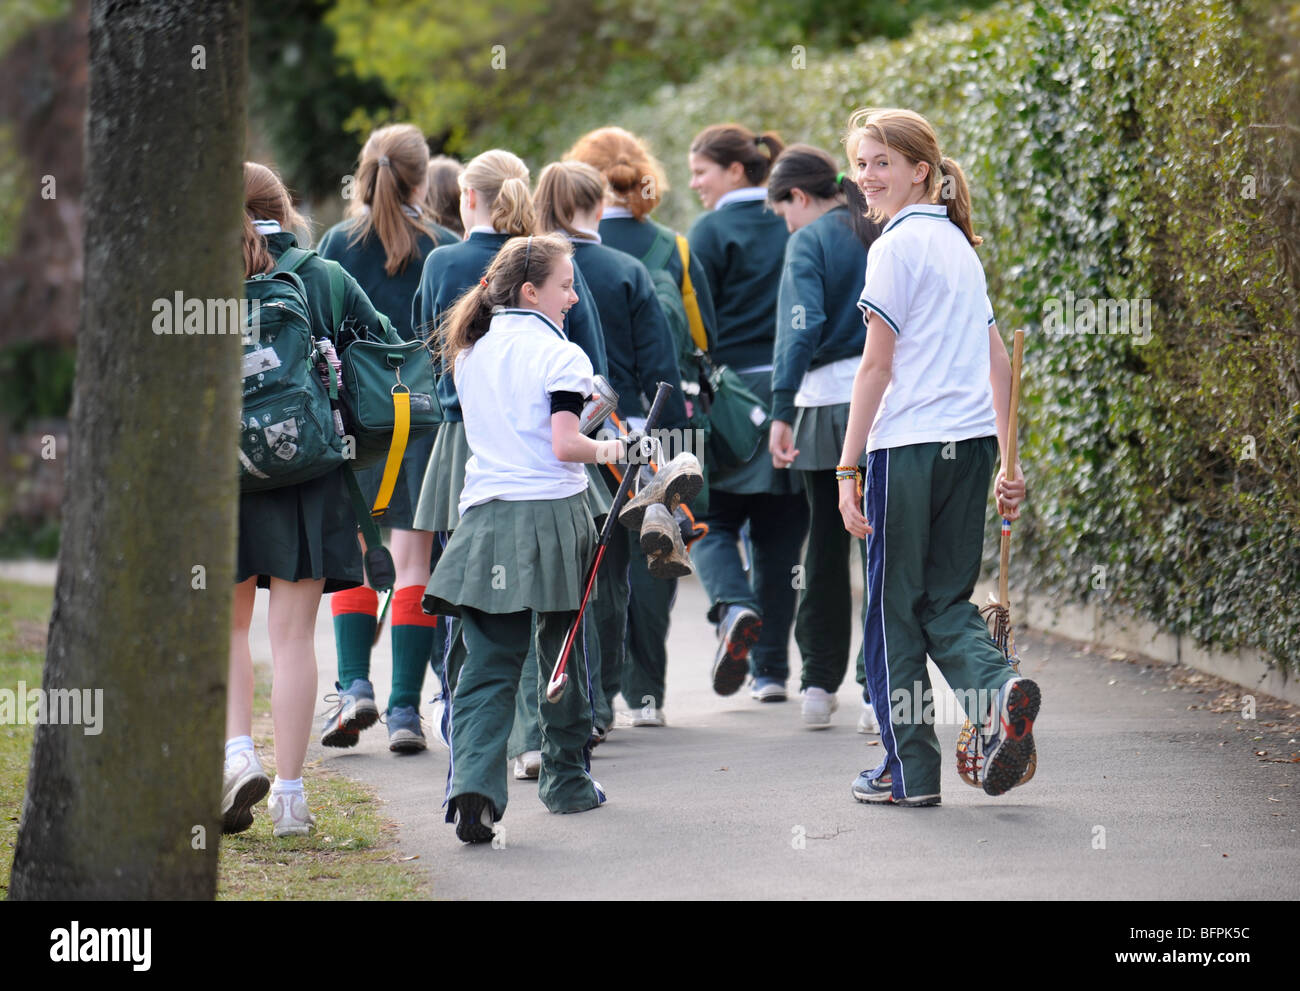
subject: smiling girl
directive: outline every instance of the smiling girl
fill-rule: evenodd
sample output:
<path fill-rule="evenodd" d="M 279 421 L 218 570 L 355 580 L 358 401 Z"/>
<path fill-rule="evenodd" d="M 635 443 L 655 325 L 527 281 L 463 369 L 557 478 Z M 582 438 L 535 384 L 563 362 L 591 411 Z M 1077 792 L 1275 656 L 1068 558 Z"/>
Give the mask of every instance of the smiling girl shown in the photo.
<path fill-rule="evenodd" d="M 566 315 L 577 302 L 571 244 L 561 236 L 514 237 L 498 252 L 483 278 L 459 298 L 440 327 L 440 349 L 459 396 L 470 451 L 459 501 L 459 522 L 427 587 L 426 606 L 460 617 L 467 654 L 449 706 L 451 753 L 447 821 L 456 823 L 458 838 L 473 843 L 488 841 L 507 804 L 506 752 L 521 671 L 536 633 L 538 711 L 542 730 L 539 796 L 552 812 L 579 812 L 599 806 L 606 796 L 590 775 L 584 750 L 592 727 L 586 678 L 577 676 L 557 703 L 546 700 L 546 686 L 580 602 L 585 565 L 594 551 L 596 535 L 585 494 L 589 479 L 582 463 L 606 463 L 626 458 L 622 440 L 594 441 L 579 433 L 579 412 L 593 389 L 593 366 L 586 354 L 563 334 Z"/>
<path fill-rule="evenodd" d="M 851 791 L 862 802 L 920 806 L 940 803 L 940 747 L 932 725 L 911 721 L 930 687 L 926 666 L 927 652 L 983 734 L 985 792 L 999 795 L 1018 783 L 1034 748 L 1032 730 L 1041 699 L 1037 684 L 1013 674 L 970 600 L 979 573 L 987 496 L 995 456 L 1006 451 L 1011 370 L 1006 349 L 997 331 L 971 221 L 971 201 L 964 173 L 954 160 L 941 154 L 935 132 L 924 118 L 906 109 L 859 110 L 851 119 L 844 144 L 872 217 L 886 225 L 871 249 L 859 306 L 868 322 L 866 346 L 854 381 L 852 402 L 839 467 L 839 504 L 846 529 L 856 537 L 868 536 L 868 614 L 863 636 L 869 693 L 881 726 L 884 761 L 859 775 Z M 995 484 L 998 510 L 1006 519 L 1017 519 L 1025 488 L 1021 468 L 1003 463 Z M 867 451 L 864 517 L 856 466 Z"/>

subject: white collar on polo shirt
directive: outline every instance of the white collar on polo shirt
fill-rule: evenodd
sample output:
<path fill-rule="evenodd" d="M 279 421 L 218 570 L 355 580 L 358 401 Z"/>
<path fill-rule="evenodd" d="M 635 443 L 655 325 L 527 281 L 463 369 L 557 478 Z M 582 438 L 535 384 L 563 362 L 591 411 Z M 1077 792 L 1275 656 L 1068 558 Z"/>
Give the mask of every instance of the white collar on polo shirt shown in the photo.
<path fill-rule="evenodd" d="M 477 224 L 472 226 L 466 233 L 466 236 L 475 233 L 481 233 L 492 234 L 499 233 L 490 225 Z"/>
<path fill-rule="evenodd" d="M 567 340 L 567 336 L 551 319 L 541 312 L 533 309 L 518 307 L 495 307 L 492 312 L 494 321 L 504 318 L 508 326 L 528 326 L 529 322 L 520 318 L 534 317 L 541 321 L 547 329 L 563 339 Z"/>
<path fill-rule="evenodd" d="M 607 205 L 603 212 L 602 219 L 629 218 L 634 218 L 633 214 L 627 207 L 620 205 Z"/>
<path fill-rule="evenodd" d="M 263 235 L 282 232 L 282 228 L 278 221 L 257 219 L 252 221 L 257 232 Z"/>
<path fill-rule="evenodd" d="M 768 197 L 766 187 L 749 186 L 729 191 L 721 196 L 716 203 L 714 209 L 719 209 L 732 202 L 748 202 L 758 200 L 764 200 Z"/>
<path fill-rule="evenodd" d="M 882 234 L 892 229 L 909 216 L 922 215 L 947 220 L 948 216 L 946 206 L 939 204 L 911 204 L 901 209 L 888 223 L 882 230 Z"/>
<path fill-rule="evenodd" d="M 575 242 L 602 243 L 602 239 L 598 231 L 587 228 L 578 227 L 578 235 L 570 234 L 566 235 L 571 242 Z"/>

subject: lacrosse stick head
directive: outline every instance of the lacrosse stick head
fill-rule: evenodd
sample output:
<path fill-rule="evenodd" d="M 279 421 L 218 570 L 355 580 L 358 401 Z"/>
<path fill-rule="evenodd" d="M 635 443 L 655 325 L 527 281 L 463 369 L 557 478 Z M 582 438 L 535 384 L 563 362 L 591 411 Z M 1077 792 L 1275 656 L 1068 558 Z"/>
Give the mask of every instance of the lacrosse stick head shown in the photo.
<path fill-rule="evenodd" d="M 959 734 L 956 747 L 957 771 L 962 780 L 973 787 L 982 788 L 982 773 L 984 758 L 982 743 L 982 735 L 976 726 L 967 719 Z M 989 603 L 980 611 L 988 626 L 991 638 L 1013 670 L 1019 673 L 1020 659 L 1016 650 L 1007 607 L 990 595 Z M 1024 773 L 1016 786 L 1026 784 L 1036 773 L 1036 750 L 1031 754 Z"/>

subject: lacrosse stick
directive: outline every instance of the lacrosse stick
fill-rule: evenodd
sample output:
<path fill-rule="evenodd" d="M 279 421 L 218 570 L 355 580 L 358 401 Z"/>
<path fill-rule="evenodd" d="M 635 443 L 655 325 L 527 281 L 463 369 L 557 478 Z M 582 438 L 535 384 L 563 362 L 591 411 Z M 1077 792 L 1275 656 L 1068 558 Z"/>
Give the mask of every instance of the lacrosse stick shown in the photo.
<path fill-rule="evenodd" d="M 1009 576 L 1011 521 L 1003 517 L 1001 525 L 1000 564 L 998 596 L 995 600 L 991 594 L 988 604 L 979 612 L 989 626 L 992 639 L 1010 666 L 1018 675 L 1020 661 L 1015 645 L 1010 619 Z M 983 752 L 980 729 L 967 720 L 959 735 L 956 748 L 958 774 L 965 783 L 977 788 L 982 787 Z M 1018 455 L 1017 433 L 1024 331 L 1016 330 L 1014 335 L 1006 465 L 1014 476 Z M 1036 750 L 1031 755 L 1018 785 L 1026 784 L 1034 775 L 1036 770 Z"/>

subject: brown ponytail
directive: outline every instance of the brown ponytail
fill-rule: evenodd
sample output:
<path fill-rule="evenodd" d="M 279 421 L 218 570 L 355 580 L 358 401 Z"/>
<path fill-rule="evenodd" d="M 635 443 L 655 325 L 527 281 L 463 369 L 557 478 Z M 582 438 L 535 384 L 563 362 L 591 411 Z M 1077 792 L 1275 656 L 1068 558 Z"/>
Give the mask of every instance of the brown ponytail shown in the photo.
<path fill-rule="evenodd" d="M 440 322 L 431 342 L 441 359 L 445 369 L 453 369 L 456 357 L 488 333 L 494 310 L 501 307 L 518 307 L 521 288 L 528 282 L 539 287 L 547 281 L 561 258 L 572 256 L 572 245 L 558 233 L 537 236 L 512 238 L 499 250 L 481 280 L 459 296 Z"/>
<path fill-rule="evenodd" d="M 777 133 L 768 131 L 758 135 L 740 125 L 732 123 L 708 126 L 695 137 L 690 147 L 690 153 L 710 159 L 724 169 L 734 162 L 740 162 L 749 185 L 762 186 L 766 180 L 773 164 L 786 147 Z"/>
<path fill-rule="evenodd" d="M 540 229 L 546 232 L 558 231 L 572 237 L 582 236 L 573 225 L 574 216 L 580 212 L 588 212 L 603 204 L 606 185 L 603 175 L 594 168 L 581 161 L 549 163 L 541 172 L 533 201 Z"/>
<path fill-rule="evenodd" d="M 463 170 L 462 164 L 449 156 L 439 155 L 430 159 L 428 167 L 428 189 L 425 206 L 434 222 L 463 237 L 464 231 L 459 209 L 460 190 L 458 178 Z"/>
<path fill-rule="evenodd" d="M 403 208 L 410 209 L 412 199 L 426 177 L 429 157 L 424 137 L 418 128 L 409 124 L 397 124 L 381 128 L 372 133 L 362 150 L 356 176 L 357 195 L 347 211 L 353 222 L 349 245 L 360 243 L 373 232 L 378 236 L 386 255 L 385 272 L 390 277 L 402 272 L 410 262 L 421 260 L 419 236 L 433 237 L 432 230 L 423 216 L 410 216 Z"/>
<path fill-rule="evenodd" d="M 805 144 L 795 144 L 786 148 L 774 164 L 767 183 L 769 204 L 790 201 L 794 189 L 800 189 L 808 196 L 822 200 L 835 200 L 846 204 L 849 213 L 848 224 L 863 245 L 868 248 L 880 234 L 881 226 L 866 218 L 867 206 L 860 190 L 846 173 L 838 170 L 838 165 L 830 154 L 819 148 Z"/>
<path fill-rule="evenodd" d="M 308 223 L 293 207 L 288 192 L 275 172 L 261 164 L 246 162 L 244 166 L 244 209 L 241 235 L 242 251 L 246 278 L 271 271 L 275 265 L 264 237 L 254 226 L 253 220 L 274 220 L 285 230 L 293 229 L 306 233 Z"/>
<path fill-rule="evenodd" d="M 850 161 L 854 166 L 859 143 L 865 136 L 898 151 L 914 164 L 924 162 L 929 165 L 926 183 L 926 198 L 929 203 L 945 205 L 949 219 L 959 228 L 972 246 L 979 246 L 983 239 L 974 233 L 969 188 L 963 172 L 955 160 L 941 155 L 937 137 L 932 127 L 924 117 L 910 110 L 862 108 L 852 114 L 843 141 Z M 886 219 L 876 211 L 868 211 L 871 219 L 880 221 Z"/>

